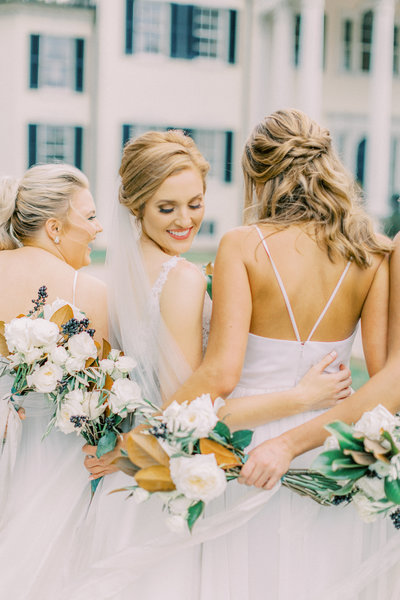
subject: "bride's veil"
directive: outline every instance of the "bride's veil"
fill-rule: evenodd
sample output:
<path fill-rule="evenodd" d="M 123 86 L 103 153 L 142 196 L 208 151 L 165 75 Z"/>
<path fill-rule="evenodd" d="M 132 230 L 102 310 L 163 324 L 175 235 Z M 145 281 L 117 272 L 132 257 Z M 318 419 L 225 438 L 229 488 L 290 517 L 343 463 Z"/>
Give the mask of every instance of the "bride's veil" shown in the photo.
<path fill-rule="evenodd" d="M 191 370 L 161 317 L 157 298 L 153 295 L 144 264 L 140 244 L 141 229 L 137 220 L 128 208 L 116 202 L 113 212 L 106 262 L 108 284 L 111 342 L 118 345 L 126 355 L 132 356 L 137 361 L 137 366 L 132 376 L 140 386 L 144 397 L 160 406 L 163 400 L 171 396 L 190 374 Z"/>

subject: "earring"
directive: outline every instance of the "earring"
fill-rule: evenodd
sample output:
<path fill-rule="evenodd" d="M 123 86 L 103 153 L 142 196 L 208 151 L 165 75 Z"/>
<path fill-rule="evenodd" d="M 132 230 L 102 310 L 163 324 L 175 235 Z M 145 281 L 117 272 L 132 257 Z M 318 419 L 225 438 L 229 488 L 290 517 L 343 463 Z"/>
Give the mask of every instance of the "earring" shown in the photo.
<path fill-rule="evenodd" d="M 60 242 L 60 240 L 59 236 L 57 236 L 54 238 L 54 242 L 55 244 L 59 244 Z"/>

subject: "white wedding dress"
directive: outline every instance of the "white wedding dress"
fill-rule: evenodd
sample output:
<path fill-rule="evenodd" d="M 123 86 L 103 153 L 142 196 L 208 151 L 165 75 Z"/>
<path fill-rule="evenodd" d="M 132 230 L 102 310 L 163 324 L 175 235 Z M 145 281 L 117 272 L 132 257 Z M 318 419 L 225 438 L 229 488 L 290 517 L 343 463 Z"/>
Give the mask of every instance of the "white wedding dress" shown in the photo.
<path fill-rule="evenodd" d="M 68 579 L 70 552 L 75 530 L 87 511 L 90 500 L 90 486 L 87 472 L 83 465 L 82 447 L 83 439 L 73 434 L 67 435 L 55 429 L 42 440 L 54 410 L 50 402 L 44 394 L 32 393 L 20 398 L 26 414 L 25 420 L 17 424 L 20 431 L 20 441 L 16 433 L 14 441 L 18 445 L 14 469 L 9 473 L 1 495 L 0 534 L 0 600 L 56 600 Z M 10 393 L 12 378 L 3 375 L 0 379 L 0 402 L 5 403 L 4 396 Z M 8 453 L 0 448 L 0 470 L 7 467 Z"/>
<path fill-rule="evenodd" d="M 251 521 L 225 536 L 203 545 L 202 560 L 201 600 L 318 600 L 399 600 L 400 592 L 394 588 L 394 572 L 390 575 L 383 565 L 378 565 L 380 551 L 386 548 L 389 539 L 399 535 L 389 519 L 370 524 L 363 523 L 352 505 L 333 507 L 324 507 L 283 487 Z M 287 293 L 262 234 L 257 229 L 276 276 L 297 338 L 293 341 L 267 338 L 249 334 L 244 364 L 240 380 L 231 396 L 236 397 L 249 396 L 267 392 L 275 392 L 293 388 L 312 366 L 334 349 L 338 357 L 328 368 L 329 373 L 336 371 L 341 363 L 348 365 L 356 331 L 349 338 L 332 342 L 312 341 L 312 337 L 338 291 L 350 265 L 348 263 L 329 300 L 306 340 L 301 340 Z M 278 435 L 317 416 L 322 411 L 312 411 L 274 421 L 256 428 L 250 448 Z M 246 492 L 245 487 L 234 482 L 229 484 L 226 496 L 213 510 L 225 510 Z M 293 468 L 309 467 L 321 448 L 300 456 L 291 464 Z M 381 570 L 384 575 L 375 578 Z"/>

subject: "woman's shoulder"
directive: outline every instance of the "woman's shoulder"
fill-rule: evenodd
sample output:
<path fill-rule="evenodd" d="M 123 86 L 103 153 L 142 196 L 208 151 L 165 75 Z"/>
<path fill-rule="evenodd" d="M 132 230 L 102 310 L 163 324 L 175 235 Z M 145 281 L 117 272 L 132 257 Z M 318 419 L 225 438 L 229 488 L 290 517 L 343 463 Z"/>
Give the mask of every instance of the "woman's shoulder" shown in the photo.
<path fill-rule="evenodd" d="M 181 257 L 177 261 L 175 267 L 169 272 L 168 280 L 175 285 L 184 286 L 195 286 L 200 288 L 204 288 L 206 284 L 206 279 L 199 266 Z"/>

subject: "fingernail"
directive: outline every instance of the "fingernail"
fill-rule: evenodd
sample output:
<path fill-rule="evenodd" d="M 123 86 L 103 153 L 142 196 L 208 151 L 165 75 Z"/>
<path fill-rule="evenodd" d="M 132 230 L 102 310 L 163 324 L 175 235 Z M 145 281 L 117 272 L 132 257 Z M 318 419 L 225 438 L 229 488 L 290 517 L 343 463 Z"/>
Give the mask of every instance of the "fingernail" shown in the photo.
<path fill-rule="evenodd" d="M 334 359 L 337 355 L 337 351 L 334 350 L 329 353 Z"/>

